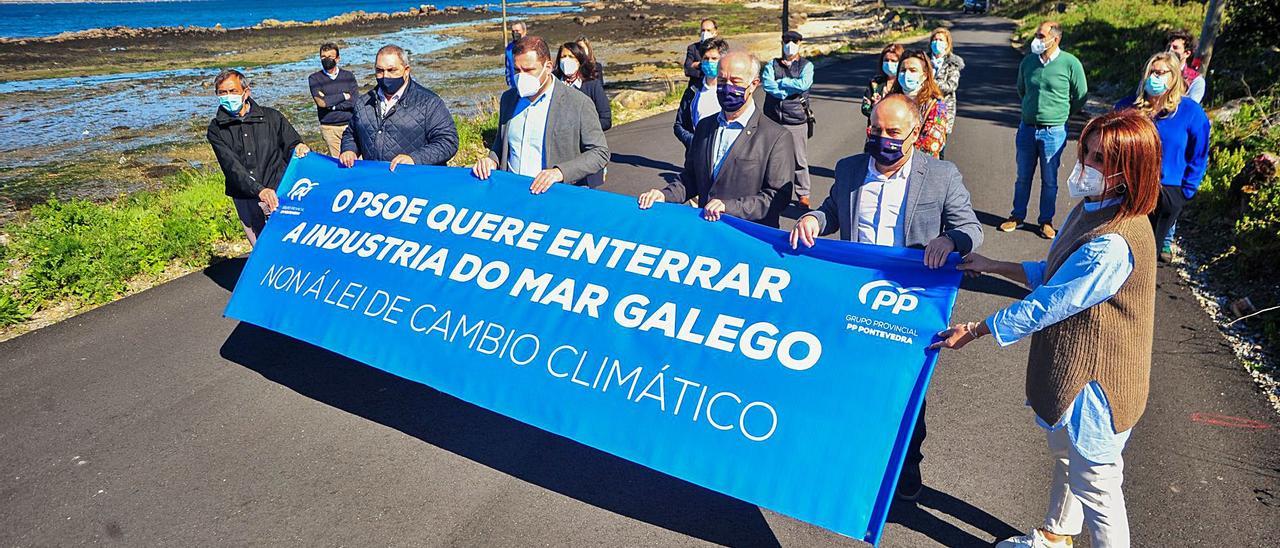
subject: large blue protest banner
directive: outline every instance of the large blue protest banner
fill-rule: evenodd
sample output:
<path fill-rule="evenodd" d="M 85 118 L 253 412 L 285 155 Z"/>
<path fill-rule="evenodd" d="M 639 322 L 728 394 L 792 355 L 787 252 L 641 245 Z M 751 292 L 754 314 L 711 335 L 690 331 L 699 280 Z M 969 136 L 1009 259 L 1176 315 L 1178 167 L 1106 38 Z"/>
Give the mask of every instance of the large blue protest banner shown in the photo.
<path fill-rule="evenodd" d="M 560 185 L 537 197 L 528 192 L 529 179 L 501 172 L 481 182 L 464 169 L 402 165 L 392 174 L 385 163 L 364 163 L 345 170 L 329 158 L 314 154 L 290 164 L 280 188 L 281 209 L 273 215 L 244 269 L 227 309 L 226 315 L 289 335 L 541 428 L 700 485 L 871 543 L 878 541 L 914 421 L 937 354 L 926 350 L 933 333 L 945 328 L 961 276 L 952 263 L 936 271 L 922 267 L 921 252 L 824 240 L 801 253 L 790 250 L 786 233 L 732 218 L 708 223 L 692 208 L 664 203 L 642 212 L 632 197 Z"/>

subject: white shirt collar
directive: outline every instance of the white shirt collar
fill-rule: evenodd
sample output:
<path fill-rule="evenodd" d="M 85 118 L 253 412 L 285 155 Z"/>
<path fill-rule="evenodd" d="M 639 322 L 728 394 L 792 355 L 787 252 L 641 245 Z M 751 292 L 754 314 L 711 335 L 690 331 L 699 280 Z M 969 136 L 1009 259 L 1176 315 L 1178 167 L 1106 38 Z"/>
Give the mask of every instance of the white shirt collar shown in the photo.
<path fill-rule="evenodd" d="M 892 176 L 887 176 L 880 172 L 875 163 L 874 158 L 868 157 L 868 175 L 867 180 L 876 180 L 888 182 L 893 181 L 906 180 L 909 176 L 914 160 L 914 151 L 912 151 L 905 164 Z"/>
<path fill-rule="evenodd" d="M 1043 57 L 1038 55 L 1037 57 L 1044 66 L 1056 59 L 1062 51 L 1060 47 L 1054 50 L 1052 54 L 1050 54 L 1049 58 L 1046 62 Z"/>

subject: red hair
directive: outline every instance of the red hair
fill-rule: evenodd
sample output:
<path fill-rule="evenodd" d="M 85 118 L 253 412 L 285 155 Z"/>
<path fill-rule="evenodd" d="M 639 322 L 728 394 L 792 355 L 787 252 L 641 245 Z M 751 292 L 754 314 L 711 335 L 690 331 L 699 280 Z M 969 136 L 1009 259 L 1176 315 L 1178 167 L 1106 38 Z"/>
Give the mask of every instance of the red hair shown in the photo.
<path fill-rule="evenodd" d="M 1093 134 L 1097 133 L 1104 175 L 1118 174 L 1126 186 L 1123 202 L 1116 216 L 1116 220 L 1136 216 L 1148 216 L 1155 208 L 1159 199 L 1161 184 L 1161 153 L 1162 147 L 1158 132 L 1150 119 L 1136 110 L 1131 109 L 1101 115 L 1089 121 L 1082 131 L 1079 140 L 1082 157 L 1089 155 L 1086 144 Z"/>

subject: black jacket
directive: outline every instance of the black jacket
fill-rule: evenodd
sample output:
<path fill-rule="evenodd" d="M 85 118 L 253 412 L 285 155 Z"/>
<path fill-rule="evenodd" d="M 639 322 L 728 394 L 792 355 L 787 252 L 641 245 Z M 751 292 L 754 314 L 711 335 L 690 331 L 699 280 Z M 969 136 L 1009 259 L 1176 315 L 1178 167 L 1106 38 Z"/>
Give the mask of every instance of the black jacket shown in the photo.
<path fill-rule="evenodd" d="M 601 129 L 607 131 L 612 126 L 611 104 L 604 87 L 602 77 L 589 80 L 582 80 L 582 86 L 579 90 L 591 99 L 598 114 L 601 127 Z"/>
<path fill-rule="evenodd" d="M 265 188 L 277 188 L 296 146 L 302 142 L 298 134 L 284 115 L 274 109 L 257 104 L 253 99 L 249 99 L 250 110 L 244 117 L 235 117 L 220 107 L 208 127 L 206 136 L 213 150 L 225 177 L 225 194 L 234 198 L 253 199 Z"/>
<path fill-rule="evenodd" d="M 439 96 L 411 79 L 406 90 L 384 119 L 379 112 L 378 86 L 361 96 L 356 103 L 351 122 L 343 134 L 341 151 L 354 151 L 365 160 L 390 161 L 397 155 L 405 154 L 411 157 L 416 165 L 444 165 L 457 153 L 459 142 L 456 127 L 447 106 Z"/>
<path fill-rule="evenodd" d="M 725 212 L 736 217 L 777 228 L 780 215 L 790 202 L 796 166 L 793 141 L 789 131 L 766 117 L 757 109 L 735 141 L 722 162 L 718 177 L 712 177 L 715 141 L 720 115 L 707 117 L 696 125 L 692 142 L 686 153 L 683 171 L 678 179 L 662 190 L 666 202 L 679 204 L 696 197 L 698 207 L 704 207 L 712 199 L 719 199 L 725 203 Z"/>
<path fill-rule="evenodd" d="M 700 65 L 701 57 L 700 46 L 702 41 L 695 41 L 687 46 L 685 58 L 683 64 L 684 73 L 689 77 L 691 83 L 695 81 L 702 80 L 704 76 Z"/>
<path fill-rule="evenodd" d="M 687 87 L 680 101 L 673 126 L 673 132 L 687 150 L 694 137 L 694 131 L 697 121 L 693 118 L 692 107 L 698 95 L 698 91 L 703 85 L 704 80 L 700 79 L 696 84 Z"/>

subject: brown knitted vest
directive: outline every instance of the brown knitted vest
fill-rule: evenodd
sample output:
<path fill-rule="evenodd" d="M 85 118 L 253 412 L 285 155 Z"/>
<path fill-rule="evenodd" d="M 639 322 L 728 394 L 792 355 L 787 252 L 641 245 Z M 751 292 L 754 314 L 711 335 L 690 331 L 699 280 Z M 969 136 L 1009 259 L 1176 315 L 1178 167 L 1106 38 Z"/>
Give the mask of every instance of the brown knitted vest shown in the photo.
<path fill-rule="evenodd" d="M 1153 232 L 1147 216 L 1137 216 L 1111 223 L 1119 209 L 1118 205 L 1090 212 L 1078 204 L 1058 234 L 1047 258 L 1046 280 L 1053 275 L 1073 252 L 1089 241 L 1103 234 L 1118 234 L 1128 243 L 1134 262 L 1133 271 L 1113 297 L 1036 333 L 1032 338 L 1027 371 L 1026 387 L 1027 397 L 1036 414 L 1050 424 L 1055 424 L 1090 380 L 1099 382 L 1112 409 L 1114 428 L 1118 433 L 1131 429 L 1144 412 L 1148 395 L 1153 339 L 1156 257 Z"/>

